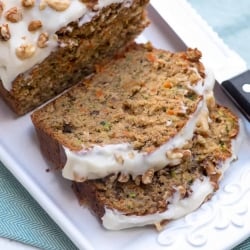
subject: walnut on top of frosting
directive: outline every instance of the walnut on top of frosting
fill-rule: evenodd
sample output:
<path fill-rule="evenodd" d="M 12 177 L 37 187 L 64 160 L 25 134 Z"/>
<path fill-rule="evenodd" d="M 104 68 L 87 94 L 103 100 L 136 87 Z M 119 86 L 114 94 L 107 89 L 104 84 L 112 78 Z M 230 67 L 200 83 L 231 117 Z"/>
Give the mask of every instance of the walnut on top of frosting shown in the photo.
<path fill-rule="evenodd" d="M 63 11 L 69 8 L 69 7 L 71 3 L 71 1 L 69 0 L 45 0 L 45 1 L 48 5 L 48 6 L 56 11 Z"/>
<path fill-rule="evenodd" d="M 28 30 L 31 31 L 35 31 L 42 27 L 42 22 L 39 20 L 34 20 L 30 22 L 28 26 Z"/>
<path fill-rule="evenodd" d="M 15 23 L 19 22 L 22 18 L 22 13 L 21 9 L 20 9 L 16 7 L 14 7 L 10 8 L 10 9 L 6 11 L 5 16 L 5 18 L 9 21 L 13 23 Z"/>
<path fill-rule="evenodd" d="M 35 0 L 22 0 L 21 3 L 23 7 L 29 8 L 34 6 L 35 4 Z"/>
<path fill-rule="evenodd" d="M 16 54 L 19 59 L 23 60 L 27 59 L 31 57 L 35 54 L 36 48 L 32 43 L 26 42 L 19 46 L 16 50 Z"/>
<path fill-rule="evenodd" d="M 151 168 L 147 170 L 142 176 L 142 183 L 144 184 L 148 184 L 152 183 L 152 181 L 154 174 L 155 170 L 154 172 L 154 168 Z"/>
<path fill-rule="evenodd" d="M 124 173 L 120 173 L 120 174 L 118 178 L 118 182 L 125 183 L 129 181 L 130 177 L 129 175 Z"/>
<path fill-rule="evenodd" d="M 9 29 L 8 24 L 3 24 L 1 25 L 0 26 L 0 40 L 3 41 L 8 41 L 10 39 L 11 35 Z"/>
<path fill-rule="evenodd" d="M 49 36 L 47 32 L 44 32 L 40 34 L 37 42 L 37 45 L 39 48 L 43 48 L 47 47 L 47 43 L 49 39 Z"/>
<path fill-rule="evenodd" d="M 4 3 L 0 0 L 0 17 L 2 15 L 4 8 Z"/>
<path fill-rule="evenodd" d="M 39 9 L 42 10 L 44 10 L 47 6 L 47 4 L 46 0 L 41 0 L 39 5 Z"/>

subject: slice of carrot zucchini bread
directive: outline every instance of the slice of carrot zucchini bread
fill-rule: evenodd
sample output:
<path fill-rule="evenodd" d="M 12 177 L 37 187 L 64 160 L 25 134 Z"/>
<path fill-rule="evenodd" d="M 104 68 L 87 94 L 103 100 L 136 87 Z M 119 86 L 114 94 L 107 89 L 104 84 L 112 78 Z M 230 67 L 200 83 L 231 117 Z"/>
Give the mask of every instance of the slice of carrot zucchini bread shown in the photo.
<path fill-rule="evenodd" d="M 136 36 L 140 34 L 149 23 L 145 12 L 148 0 L 69 0 L 45 0 L 41 1 L 35 0 L 28 1 L 22 0 L 0 0 L 0 95 L 15 112 L 20 115 L 24 114 L 50 99 L 69 87 L 81 80 L 95 70 L 95 64 L 110 58 L 123 47 L 134 40 Z"/>
<path fill-rule="evenodd" d="M 192 154 L 181 163 L 175 166 L 168 166 L 146 177 L 149 179 L 147 186 L 143 182 L 143 178 L 138 176 L 134 181 L 131 177 L 125 181 L 119 178 L 119 175 L 112 175 L 96 180 L 88 180 L 84 182 L 73 182 L 73 188 L 80 202 L 89 206 L 100 219 L 104 227 L 112 230 L 116 230 L 153 224 L 159 229 L 167 222 L 181 217 L 195 210 L 204 202 L 218 189 L 220 181 L 225 171 L 236 157 L 236 153 L 240 138 L 240 127 L 237 118 L 226 108 L 218 106 L 214 106 L 210 113 L 209 131 L 207 135 L 200 133 L 195 133 L 192 140 L 184 148 L 191 150 Z"/>
<path fill-rule="evenodd" d="M 149 44 L 141 45 L 133 44 L 127 48 L 126 52 L 118 55 L 115 59 L 107 64 L 97 66 L 98 72 L 71 89 L 55 100 L 32 114 L 32 119 L 38 135 L 43 153 L 56 167 L 62 169 L 64 177 L 75 181 L 102 178 L 111 174 L 120 173 L 127 178 L 130 174 L 134 178 L 149 171 L 157 171 L 168 165 L 177 165 L 191 152 L 184 150 L 180 150 L 193 136 L 195 130 L 206 130 L 208 126 L 208 117 L 207 100 L 213 96 L 212 92 L 214 81 L 210 74 L 205 74 L 203 66 L 200 61 L 201 53 L 196 49 L 189 49 L 184 52 L 174 53 L 154 48 Z"/>

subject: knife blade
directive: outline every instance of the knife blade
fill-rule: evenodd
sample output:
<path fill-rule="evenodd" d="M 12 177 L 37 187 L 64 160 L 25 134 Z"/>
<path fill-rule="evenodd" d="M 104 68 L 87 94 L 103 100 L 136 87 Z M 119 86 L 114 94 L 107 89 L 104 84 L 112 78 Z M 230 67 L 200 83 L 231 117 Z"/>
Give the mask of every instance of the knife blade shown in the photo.
<path fill-rule="evenodd" d="M 250 122 L 250 70 L 247 70 L 246 62 L 234 51 L 228 47 L 218 35 L 195 10 L 186 0 L 151 0 L 150 4 L 159 14 L 162 18 L 171 28 L 179 38 L 187 47 L 198 48 L 202 53 L 202 63 L 212 70 L 218 83 L 221 84 L 222 88 Z"/>

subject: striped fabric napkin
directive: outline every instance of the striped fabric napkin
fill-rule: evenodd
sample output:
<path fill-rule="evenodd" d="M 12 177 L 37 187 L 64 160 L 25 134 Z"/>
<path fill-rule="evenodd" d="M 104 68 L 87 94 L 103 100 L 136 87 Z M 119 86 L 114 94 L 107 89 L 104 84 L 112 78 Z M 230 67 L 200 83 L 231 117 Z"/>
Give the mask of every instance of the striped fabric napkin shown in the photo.
<path fill-rule="evenodd" d="M 9 171 L 5 168 L 0 161 L 0 236 L 19 241 L 42 249 L 53 250 L 73 250 L 77 249 L 68 238 L 39 205 Z"/>

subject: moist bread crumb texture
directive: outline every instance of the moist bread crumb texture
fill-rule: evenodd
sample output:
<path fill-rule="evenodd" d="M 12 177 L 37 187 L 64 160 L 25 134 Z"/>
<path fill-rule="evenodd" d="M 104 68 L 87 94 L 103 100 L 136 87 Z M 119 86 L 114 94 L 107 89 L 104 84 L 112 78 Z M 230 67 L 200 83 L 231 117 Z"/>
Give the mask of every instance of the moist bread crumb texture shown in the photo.
<path fill-rule="evenodd" d="M 53 45 L 54 47 L 50 54 L 43 60 L 38 62 L 34 65 L 17 75 L 15 79 L 6 85 L 12 84 L 8 89 L 0 79 L 0 94 L 7 103 L 16 113 L 20 115 L 24 114 L 60 93 L 64 90 L 75 84 L 86 76 L 95 71 L 95 64 L 109 59 L 128 43 L 134 40 L 136 36 L 140 34 L 149 23 L 145 13 L 148 0 L 118 1 L 113 0 L 110 4 L 103 7 L 98 5 L 98 1 L 82 1 L 81 5 L 86 6 L 87 10 L 85 16 L 79 18 L 60 28 L 53 34 L 49 35 L 44 28 L 45 24 L 36 19 L 30 21 L 25 28 L 25 32 L 30 36 L 23 35 L 23 41 L 16 45 L 14 58 L 17 62 L 16 65 L 24 64 L 28 64 L 41 52 L 42 53 Z M 0 10 L 1 25 L 0 26 L 0 43 L 4 46 L 2 50 L 7 50 L 10 42 L 17 37 L 14 24 L 25 23 L 30 14 L 33 10 L 39 13 L 47 13 L 52 10 L 52 16 L 56 17 L 66 12 L 68 18 L 68 12 L 76 0 L 68 1 L 64 1 L 46 0 L 39 3 L 39 1 L 17 1 L 16 6 L 12 6 L 6 1 L 1 1 Z M 37 41 L 29 42 L 29 37 L 37 37 Z M 8 65 L 8 70 L 12 69 Z M 16 63 L 13 61 L 12 66 Z"/>
<path fill-rule="evenodd" d="M 206 86 L 209 76 L 200 61 L 201 53 L 198 49 L 188 49 L 184 52 L 173 53 L 154 48 L 149 44 L 140 45 L 132 44 L 108 63 L 96 65 L 96 73 L 75 86 L 55 100 L 32 114 L 32 120 L 37 132 L 43 154 L 55 167 L 63 170 L 69 158 L 66 150 L 74 152 L 80 157 L 93 153 L 97 144 L 100 149 L 110 145 L 129 144 L 133 150 L 128 153 L 128 162 L 136 159 L 135 154 L 142 154 L 142 159 L 137 165 L 132 166 L 136 169 L 141 168 L 146 169 L 144 173 L 134 174 L 123 172 L 122 168 L 125 167 L 125 159 L 119 155 L 108 156 L 105 161 L 110 162 L 114 161 L 120 166 L 120 171 L 107 172 L 105 176 L 93 178 L 89 176 L 73 176 L 73 188 L 80 202 L 89 206 L 102 222 L 105 228 L 114 230 L 153 224 L 160 230 L 164 223 L 182 216 L 196 209 L 204 202 L 208 200 L 219 187 L 219 183 L 229 165 L 235 158 L 234 144 L 238 137 L 240 129 L 238 118 L 227 108 L 217 105 L 214 99 L 212 89 L 213 85 Z M 149 169 L 143 167 L 148 163 L 145 159 L 162 149 L 167 142 L 171 145 L 170 150 L 163 152 L 163 158 L 177 160 L 157 168 L 151 164 Z M 182 144 L 177 143 L 186 136 L 183 131 L 190 134 Z M 107 167 L 107 162 L 102 162 L 103 168 Z M 97 164 L 96 157 L 91 164 Z M 189 125 L 194 123 L 193 131 Z M 100 154 L 106 154 L 105 150 Z M 84 164 L 79 167 L 85 168 Z"/>
<path fill-rule="evenodd" d="M 189 50 L 185 53 L 172 53 L 154 49 L 150 46 L 141 46 L 133 45 L 126 53 L 119 55 L 117 59 L 107 65 L 97 65 L 98 73 L 63 95 L 51 104 L 33 114 L 33 120 L 37 127 L 41 127 L 67 147 L 74 151 L 90 148 L 97 144 L 99 145 L 123 143 L 131 143 L 134 149 L 150 153 L 177 134 L 189 120 L 190 116 L 195 112 L 202 97 L 189 87 L 203 80 L 194 70 L 199 70 L 200 74 L 204 76 L 204 69 L 199 62 L 200 52 L 196 50 Z"/>

